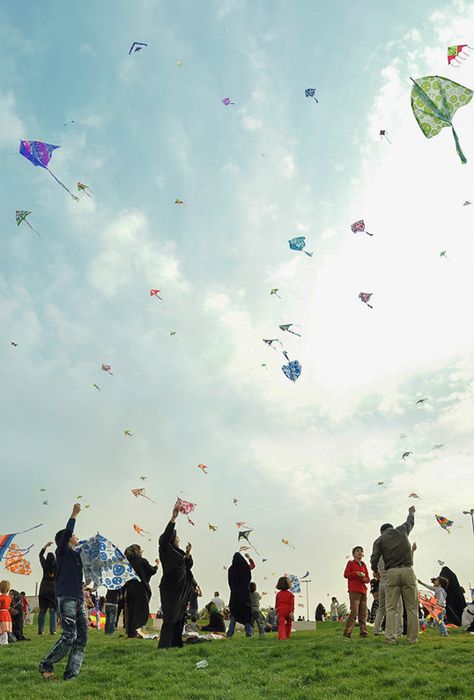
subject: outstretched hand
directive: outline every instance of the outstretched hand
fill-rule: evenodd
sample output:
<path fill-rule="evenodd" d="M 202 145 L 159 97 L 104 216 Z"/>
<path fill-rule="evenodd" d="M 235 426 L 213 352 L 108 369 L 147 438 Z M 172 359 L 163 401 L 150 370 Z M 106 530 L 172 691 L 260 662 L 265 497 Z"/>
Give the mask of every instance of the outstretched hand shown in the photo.
<path fill-rule="evenodd" d="M 189 557 L 191 553 L 192 548 L 192 544 L 188 542 L 186 548 L 185 552 L 187 557 Z"/>
<path fill-rule="evenodd" d="M 54 542 L 50 541 L 46 543 L 44 548 L 46 549 L 52 545 L 53 543 Z"/>
<path fill-rule="evenodd" d="M 172 512 L 172 521 L 175 522 L 180 512 L 178 507 L 176 503 L 175 505 Z"/>
<path fill-rule="evenodd" d="M 156 567 L 157 566 L 161 565 L 160 564 L 160 561 L 157 557 L 155 560 Z"/>
<path fill-rule="evenodd" d="M 414 514 L 416 509 L 414 505 L 411 505 L 409 509 L 409 513 Z"/>
<path fill-rule="evenodd" d="M 74 518 L 80 513 L 81 509 L 81 505 L 78 503 L 77 503 L 73 505 L 72 516 Z"/>

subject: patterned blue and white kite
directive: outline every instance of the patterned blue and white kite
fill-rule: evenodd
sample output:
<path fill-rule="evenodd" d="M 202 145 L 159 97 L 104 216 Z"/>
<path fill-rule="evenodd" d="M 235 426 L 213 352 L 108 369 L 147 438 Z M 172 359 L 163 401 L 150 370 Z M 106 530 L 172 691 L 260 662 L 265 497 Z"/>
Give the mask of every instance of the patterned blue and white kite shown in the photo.
<path fill-rule="evenodd" d="M 308 252 L 304 250 L 306 244 L 304 236 L 300 236 L 292 238 L 288 241 L 290 249 L 297 251 L 302 251 L 311 258 L 313 254 L 312 252 Z"/>
<path fill-rule="evenodd" d="M 138 578 L 130 564 L 123 554 L 114 544 L 98 533 L 96 535 L 87 540 L 81 541 L 79 544 L 84 573 L 84 577 L 87 583 L 93 582 L 95 589 L 101 585 L 105 586 L 108 590 L 115 590 L 119 589 L 130 580 Z"/>

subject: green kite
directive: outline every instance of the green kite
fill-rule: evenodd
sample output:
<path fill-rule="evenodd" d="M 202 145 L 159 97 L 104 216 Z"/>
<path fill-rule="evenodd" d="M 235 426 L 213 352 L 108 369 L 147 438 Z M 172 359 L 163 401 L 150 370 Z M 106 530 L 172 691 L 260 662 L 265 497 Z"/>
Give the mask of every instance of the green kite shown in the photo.
<path fill-rule="evenodd" d="M 434 138 L 444 127 L 451 126 L 457 152 L 463 164 L 468 162 L 462 150 L 455 130 L 452 124 L 452 118 L 457 110 L 471 101 L 473 94 L 472 90 L 448 79 L 438 76 L 426 76 L 416 80 L 412 80 L 414 84 L 411 93 L 411 104 L 414 115 L 426 138 Z"/>

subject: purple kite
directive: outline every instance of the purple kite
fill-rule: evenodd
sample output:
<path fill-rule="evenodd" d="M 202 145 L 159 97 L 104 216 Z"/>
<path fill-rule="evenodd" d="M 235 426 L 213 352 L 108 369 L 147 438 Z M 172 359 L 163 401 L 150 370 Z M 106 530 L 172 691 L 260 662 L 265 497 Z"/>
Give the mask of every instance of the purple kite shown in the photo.
<path fill-rule="evenodd" d="M 351 225 L 351 229 L 353 233 L 362 232 L 363 232 L 370 236 L 374 235 L 365 230 L 365 224 L 364 220 L 359 220 Z"/>
<path fill-rule="evenodd" d="M 360 292 L 358 298 L 370 308 L 373 309 L 373 306 L 369 303 L 370 299 L 373 294 L 374 293 L 370 293 Z"/>
<path fill-rule="evenodd" d="M 222 102 L 225 106 L 234 105 L 236 104 L 232 101 L 231 102 L 231 98 L 227 97 L 222 99 Z"/>
<path fill-rule="evenodd" d="M 55 149 L 60 148 L 60 146 L 58 146 L 38 141 L 29 141 L 21 140 L 20 142 L 19 153 L 22 155 L 36 166 L 39 166 L 47 170 L 51 175 L 70 195 L 74 200 L 79 201 L 79 198 L 70 191 L 55 175 L 48 167 L 49 162 Z"/>

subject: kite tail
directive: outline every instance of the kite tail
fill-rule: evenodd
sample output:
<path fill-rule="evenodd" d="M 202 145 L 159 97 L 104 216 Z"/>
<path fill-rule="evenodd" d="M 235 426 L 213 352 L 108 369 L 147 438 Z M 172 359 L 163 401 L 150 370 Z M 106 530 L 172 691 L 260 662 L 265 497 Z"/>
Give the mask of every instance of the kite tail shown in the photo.
<path fill-rule="evenodd" d="M 30 228 L 33 231 L 41 238 L 42 238 L 41 234 L 35 229 L 33 228 L 29 222 L 25 220 L 25 222 Z"/>
<path fill-rule="evenodd" d="M 311 257 L 313 256 L 313 252 L 302 251 L 308 256 Z"/>
<path fill-rule="evenodd" d="M 373 309 L 373 306 L 368 303 L 367 302 L 367 306 L 372 309 Z"/>
<path fill-rule="evenodd" d="M 313 97 L 314 100 L 318 103 L 320 102 L 315 98 L 317 97 Z"/>
<path fill-rule="evenodd" d="M 70 191 L 54 174 L 49 168 L 46 168 L 51 175 L 70 195 L 75 201 L 79 201 L 79 198 Z"/>
<path fill-rule="evenodd" d="M 299 337 L 302 337 L 301 334 L 298 333 L 293 331 L 289 330 L 289 332 Z"/>
<path fill-rule="evenodd" d="M 156 504 L 156 502 L 152 500 L 152 499 L 145 495 L 144 496 L 146 499 L 151 501 L 151 502 Z"/>
<path fill-rule="evenodd" d="M 464 154 L 461 148 L 457 134 L 454 128 L 455 127 L 452 127 L 452 131 L 456 146 L 456 150 L 459 156 L 462 163 L 463 164 L 467 163 L 467 159 Z"/>
<path fill-rule="evenodd" d="M 385 135 L 386 140 L 390 143 L 388 144 L 391 144 L 391 142 L 389 138 Z"/>
<path fill-rule="evenodd" d="M 366 234 L 372 237 L 374 234 L 370 233 L 367 231 L 365 231 Z"/>

